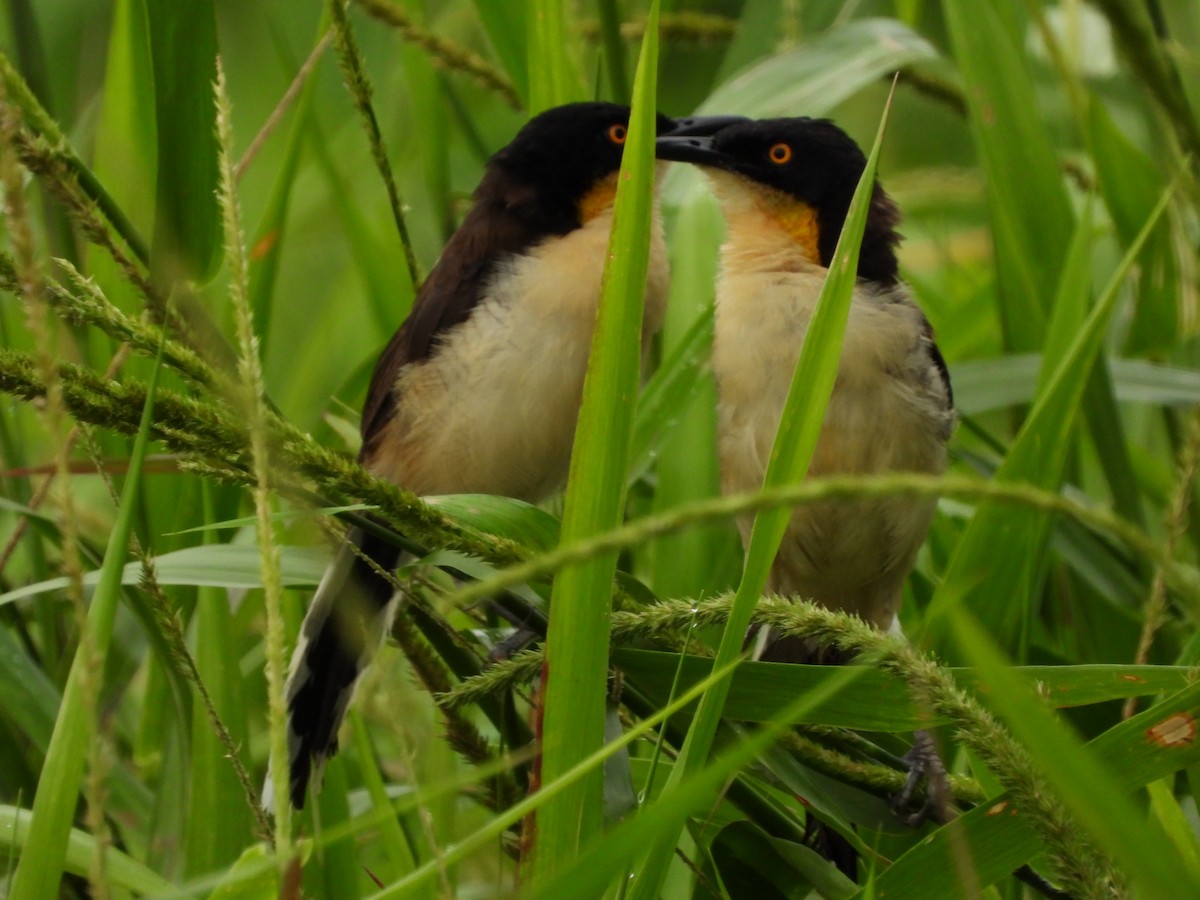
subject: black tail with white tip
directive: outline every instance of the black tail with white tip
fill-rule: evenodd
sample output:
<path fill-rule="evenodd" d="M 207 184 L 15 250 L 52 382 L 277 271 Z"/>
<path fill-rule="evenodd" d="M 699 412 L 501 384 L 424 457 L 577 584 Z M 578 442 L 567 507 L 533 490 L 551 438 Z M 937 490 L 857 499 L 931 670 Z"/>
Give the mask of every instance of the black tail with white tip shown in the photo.
<path fill-rule="evenodd" d="M 291 663 L 286 689 L 289 761 L 289 799 L 294 808 L 302 810 L 310 781 L 318 785 L 324 762 L 337 751 L 337 735 L 358 678 L 376 654 L 390 627 L 395 608 L 395 586 L 365 560 L 370 559 L 384 571 L 391 572 L 398 566 L 402 551 L 355 527 L 347 535 L 347 540 L 322 578 L 304 621 Z M 263 804 L 272 809 L 274 799 L 271 777 L 268 772 Z"/>

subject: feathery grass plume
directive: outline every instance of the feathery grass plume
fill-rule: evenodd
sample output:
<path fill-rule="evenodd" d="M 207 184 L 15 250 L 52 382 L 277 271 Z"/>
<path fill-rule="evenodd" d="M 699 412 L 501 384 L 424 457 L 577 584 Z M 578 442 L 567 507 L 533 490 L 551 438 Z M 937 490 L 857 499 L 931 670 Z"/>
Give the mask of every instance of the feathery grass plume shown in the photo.
<path fill-rule="evenodd" d="M 407 12 L 392 0 L 357 0 L 358 4 L 373 17 L 393 27 L 400 38 L 425 50 L 438 65 L 449 71 L 460 72 L 474 79 L 485 88 L 497 94 L 508 105 L 514 109 L 521 109 L 521 101 L 511 80 L 505 73 L 475 53 L 433 33 L 415 22 Z"/>
<path fill-rule="evenodd" d="M 77 169 L 72 165 L 71 157 L 42 137 L 20 133 L 16 139 L 23 163 L 38 176 L 51 193 L 67 210 L 89 241 L 101 248 L 111 257 L 128 282 L 141 293 L 152 313 L 161 321 L 169 314 L 165 300 L 141 267 L 145 265 L 136 246 L 129 242 L 141 240 L 135 233 L 132 238 L 121 232 L 114 236 L 114 227 L 107 219 L 97 214 L 98 204 L 81 186 Z M 118 235 L 138 260 L 131 259 L 118 243 Z"/>
<path fill-rule="evenodd" d="M 597 536 L 569 544 L 533 558 L 518 544 L 451 521 L 441 512 L 393 485 L 376 479 L 343 454 L 318 445 L 309 436 L 291 428 L 279 440 L 279 449 L 290 468 L 311 478 L 334 499 L 374 504 L 386 520 L 401 525 L 419 546 L 452 548 L 507 568 L 484 580 L 464 586 L 450 598 L 455 605 L 467 606 L 591 556 L 636 545 L 695 525 L 731 519 L 748 511 L 842 499 L 909 494 L 1001 502 L 1065 516 L 1096 532 L 1108 534 L 1163 569 L 1168 584 L 1192 604 L 1200 603 L 1200 583 L 1172 561 L 1157 540 L 1104 509 L 1022 484 L 1002 484 L 961 476 L 936 477 L 902 473 L 866 478 L 812 479 L 799 484 L 694 502 L 661 514 L 647 516 Z M 229 483 L 247 485 L 246 432 L 213 403 L 160 389 L 155 411 L 154 436 L 174 451 L 194 456 L 184 464 L 195 471 L 206 471 Z M 145 400 L 145 388 L 133 378 L 114 383 L 78 366 L 65 364 L 58 369 L 70 413 L 83 421 L 128 434 L 136 431 L 138 406 Z M 45 396 L 45 386 L 31 357 L 17 351 L 0 349 L 0 391 L 31 401 Z M 292 485 L 297 498 L 312 499 L 299 485 Z"/>
<path fill-rule="evenodd" d="M 695 11 L 662 12 L 659 21 L 659 34 L 662 41 L 685 41 L 703 44 L 726 42 L 735 37 L 739 23 L 737 19 L 724 15 Z M 646 22 L 644 18 L 633 20 L 619 23 L 619 38 L 626 40 L 638 40 L 645 34 Z M 581 35 L 589 39 L 609 40 L 605 33 L 607 26 L 602 18 L 600 21 L 586 21 L 580 24 Z"/>
<path fill-rule="evenodd" d="M 465 585 L 450 598 L 459 607 L 467 607 L 510 587 L 557 572 L 564 566 L 603 553 L 637 546 L 657 537 L 702 524 L 730 520 L 744 513 L 786 507 L 797 507 L 829 501 L 904 495 L 943 497 L 969 501 L 993 501 L 1065 516 L 1096 532 L 1109 534 L 1152 562 L 1162 564 L 1169 584 L 1194 602 L 1200 602 L 1200 586 L 1192 575 L 1175 565 L 1153 537 L 1100 506 L 1087 505 L 1069 497 L 1019 483 L 996 483 L 963 476 L 933 476 L 911 473 L 889 473 L 885 475 L 819 478 L 752 492 L 730 494 L 678 506 L 667 512 L 645 516 L 593 537 L 564 544 L 482 580 Z"/>
<path fill-rule="evenodd" d="M 248 295 L 248 279 L 232 161 L 232 123 L 223 65 L 217 57 L 215 93 L 220 185 L 219 197 L 240 355 L 239 371 L 255 482 L 253 492 L 258 525 L 257 530 L 267 620 L 266 631 L 266 669 L 271 767 L 276 798 L 288 797 L 287 713 L 284 692 L 287 664 L 287 655 L 282 606 L 281 562 L 271 517 L 272 471 L 274 463 L 268 433 L 262 372 Z M 292 808 L 285 798 L 276 804 L 273 839 L 282 873 L 291 862 L 294 851 L 292 833 Z"/>
<path fill-rule="evenodd" d="M 272 440 L 287 469 L 275 473 L 292 496 L 308 501 L 314 497 L 289 471 L 313 479 L 321 489 L 342 500 L 378 506 L 380 517 L 403 526 L 412 547 L 443 547 L 481 558 L 494 565 L 508 566 L 527 558 L 530 551 L 512 539 L 490 535 L 448 517 L 445 513 L 391 483 L 375 478 L 348 456 L 317 444 L 311 437 L 279 419 L 270 418 L 279 432 Z M 206 467 L 230 484 L 246 485 L 252 482 L 248 460 L 249 439 L 243 422 L 235 420 L 222 405 L 162 389 L 155 405 L 152 434 L 172 450 L 194 457 L 185 464 L 198 469 Z M 78 419 L 129 435 L 137 431 L 137 406 L 145 400 L 145 386 L 133 378 L 113 382 L 86 368 L 64 362 L 57 370 L 67 407 Z M 0 348 L 0 391 L 31 401 L 45 397 L 45 381 L 38 375 L 36 363 L 28 354 Z M 357 524 L 370 524 L 351 512 L 341 515 Z M 338 505 L 321 502 L 317 506 Z"/>
<path fill-rule="evenodd" d="M 483 698 L 499 696 L 518 685 L 531 683 L 540 673 L 545 658 L 542 648 L 529 648 L 491 665 L 483 672 L 438 695 L 437 700 L 441 709 L 455 709 L 480 702 Z"/>
<path fill-rule="evenodd" d="M 362 119 L 375 164 L 383 179 L 393 217 L 404 254 L 412 289 L 415 293 L 421 282 L 418 266 L 405 219 L 404 210 L 372 104 L 372 88 L 346 12 L 346 0 L 328 0 L 327 6 L 332 21 L 334 41 L 345 84 Z"/>

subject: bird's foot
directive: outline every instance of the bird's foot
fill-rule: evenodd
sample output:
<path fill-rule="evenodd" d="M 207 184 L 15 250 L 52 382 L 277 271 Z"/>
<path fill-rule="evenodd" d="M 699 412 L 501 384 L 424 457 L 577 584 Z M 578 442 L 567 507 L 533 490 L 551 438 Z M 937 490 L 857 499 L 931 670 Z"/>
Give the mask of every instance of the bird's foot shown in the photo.
<path fill-rule="evenodd" d="M 536 632 L 525 628 L 521 628 L 516 630 L 493 647 L 488 654 L 488 664 L 494 664 L 509 659 L 517 653 L 525 649 L 542 637 Z"/>
<path fill-rule="evenodd" d="M 949 818 L 951 793 L 948 775 L 931 734 L 927 730 L 915 731 L 912 749 L 903 757 L 910 767 L 904 787 L 892 798 L 891 807 L 910 827 L 917 827 L 931 818 L 942 822 Z M 923 781 L 925 785 L 924 796 L 916 804 L 918 789 Z"/>

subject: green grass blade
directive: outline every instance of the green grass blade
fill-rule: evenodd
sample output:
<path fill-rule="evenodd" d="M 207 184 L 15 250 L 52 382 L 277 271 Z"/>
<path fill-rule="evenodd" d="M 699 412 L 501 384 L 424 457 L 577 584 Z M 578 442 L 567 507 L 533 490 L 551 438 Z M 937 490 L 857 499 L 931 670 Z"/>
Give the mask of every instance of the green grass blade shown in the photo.
<path fill-rule="evenodd" d="M 213 92 L 218 48 L 215 11 L 212 0 L 178 3 L 168 0 L 147 0 L 146 9 L 154 74 L 157 133 L 157 206 L 152 255 L 157 272 L 169 280 L 178 275 L 201 281 L 209 279 L 220 263 L 223 248 L 220 213 L 216 199 L 218 175 Z"/>
<path fill-rule="evenodd" d="M 185 873 L 193 877 L 234 863 L 245 846 L 253 841 L 253 818 L 234 769 L 227 758 L 228 748 L 220 741 L 203 703 L 192 703 L 188 815 L 185 821 Z M 234 624 L 228 591 L 208 586 L 198 588 L 195 613 L 195 668 L 235 745 L 245 747 L 248 735 L 243 682 L 239 671 L 229 664 L 230 648 L 239 646 L 239 635 Z M 204 517 L 208 521 L 216 517 L 209 485 L 202 485 Z M 212 532 L 205 533 L 206 544 L 217 540 Z"/>
<path fill-rule="evenodd" d="M 527 48 L 529 28 L 526 24 L 526 18 L 533 13 L 528 3 L 497 3 L 492 0 L 475 0 L 473 5 L 490 42 L 527 109 L 533 110 L 530 94 L 529 63 Z"/>
<path fill-rule="evenodd" d="M 616 102 L 626 103 L 631 95 L 626 68 L 624 44 L 620 31 L 620 11 L 616 0 L 598 0 L 597 7 L 605 65 L 609 82 L 611 98 Z"/>
<path fill-rule="evenodd" d="M 105 852 L 105 871 L 110 888 L 126 890 L 136 895 L 160 895 L 173 893 L 173 885 L 168 881 L 130 856 L 112 847 L 106 847 Z M 6 851 L 5 855 L 17 856 L 25 851 L 32 815 L 30 811 L 10 806 L 0 806 L 0 850 Z M 70 829 L 67 841 L 64 871 L 81 876 L 86 876 L 93 862 L 97 848 L 95 837 L 76 829 Z"/>
<path fill-rule="evenodd" d="M 1160 852 L 1169 843 L 1154 821 L 1147 822 L 1125 791 L 1119 777 L 1086 748 L 1074 732 L 1043 705 L 1030 697 L 1029 690 L 1007 665 L 990 636 L 960 609 L 953 612 L 955 635 L 964 652 L 986 676 L 992 688 L 984 700 L 1001 715 L 1028 752 L 1034 764 L 1055 789 L 1096 843 L 1121 866 L 1121 872 L 1134 883 L 1139 897 L 1176 898 L 1182 896 L 1200 896 L 1200 881 L 1176 855 Z M 1102 858 L 1088 859 L 1078 847 L 1066 857 L 1079 866 L 1103 865 Z M 1084 873 L 1098 884 L 1109 882 L 1102 869 Z M 1140 820 L 1144 823 L 1140 829 L 1128 829 L 1126 823 Z M 1188 745 L 1195 746 L 1194 732 Z M 1194 719 L 1187 719 L 1194 730 Z"/>
<path fill-rule="evenodd" d="M 1075 707 L 1131 697 L 1178 691 L 1189 684 L 1189 667 L 1179 666 L 1080 665 L 1076 666 L 1030 666 L 1014 670 L 1023 678 L 1038 684 L 1038 696 L 1046 698 L 1057 708 Z M 949 723 L 913 701 L 907 685 L 886 672 L 871 669 L 827 706 L 809 707 L 804 722 L 879 732 L 902 732 Z M 727 704 L 743 722 L 773 721 L 794 697 L 821 686 L 835 670 L 827 666 L 747 662 L 739 666 L 731 681 Z M 711 660 L 686 655 L 681 662 L 675 654 L 621 647 L 613 655 L 625 676 L 653 701 L 662 703 L 669 696 L 677 669 L 685 689 L 708 675 L 712 666 Z M 987 689 L 982 675 L 971 668 L 949 669 L 956 682 L 966 688 Z"/>
<path fill-rule="evenodd" d="M 337 756 L 330 760 L 322 776 L 322 790 L 315 798 L 313 859 L 306 869 L 305 894 L 316 897 L 335 897 L 351 891 L 351 886 L 361 884 L 364 869 L 359 860 L 357 843 L 349 833 L 326 840 L 327 830 L 343 830 L 351 819 L 347 795 L 348 789 L 345 760 Z"/>
<path fill-rule="evenodd" d="M 269 202 L 254 237 L 249 256 L 249 303 L 259 328 L 261 355 L 266 359 L 270 342 L 274 292 L 287 235 L 288 215 L 300 161 L 306 144 L 313 95 L 317 81 L 315 72 L 310 74 L 301 91 L 292 112 L 293 122 L 283 160 L 279 166 Z M 327 17 L 323 17 L 321 31 L 315 40 L 318 44 L 325 39 Z"/>
<path fill-rule="evenodd" d="M 443 871 L 503 834 L 504 830 L 545 805 L 600 769 L 605 761 L 620 752 L 691 703 L 704 691 L 730 676 L 733 666 L 711 672 L 709 677 L 682 694 L 674 701 L 628 730 L 618 739 L 595 750 L 554 781 L 544 781 L 539 791 L 500 813 L 469 837 L 447 849 L 442 856 L 423 865 L 406 878 L 373 896 L 371 900 L 386 900 L 409 896 L 414 887 L 430 881 Z M 427 793 L 431 796 L 437 792 L 431 788 Z"/>
<path fill-rule="evenodd" d="M 354 748 L 358 759 L 361 774 L 373 807 L 384 808 L 389 803 L 385 783 L 376 763 L 374 750 L 365 724 L 360 714 L 351 711 L 349 718 L 352 726 Z M 406 876 L 414 870 L 416 863 L 412 850 L 397 818 L 390 816 L 379 821 L 379 840 L 383 845 L 385 856 L 391 867 L 390 875 L 395 879 Z M 321 823 L 327 827 L 337 823 Z"/>
<path fill-rule="evenodd" d="M 697 252 L 697 248 L 715 246 L 723 227 L 720 209 L 708 192 L 698 192 L 667 225 L 672 238 L 672 281 L 663 333 L 664 360 L 642 393 L 635 437 L 635 473 L 641 459 L 654 461 L 656 479 L 653 509 L 665 512 L 686 502 L 719 495 L 720 478 L 716 447 L 716 391 L 710 365 L 717 255 Z M 720 526 L 692 529 L 657 540 L 648 549 L 651 584 L 660 596 L 695 596 L 734 584 L 741 555 L 740 543 L 729 523 Z"/>
<path fill-rule="evenodd" d="M 529 83 L 528 102 L 529 113 L 535 114 L 552 107 L 586 98 L 572 41 L 566 23 L 569 8 L 558 0 L 528 0 L 526 11 L 529 34 L 527 42 L 527 63 Z"/>
<path fill-rule="evenodd" d="M 857 276 L 858 258 L 890 105 L 889 99 L 864 171 L 858 185 L 804 341 L 773 446 L 764 481 L 765 488 L 798 482 L 804 477 L 816 445 L 838 368 L 843 338 Z M 742 578 L 713 664 L 718 668 L 728 665 L 739 655 L 755 604 L 765 588 L 770 570 L 791 514 L 787 507 L 760 511 L 754 520 Z M 725 704 L 729 682 L 721 682 L 704 695 L 668 785 L 672 786 L 700 770 L 706 763 Z M 657 838 L 644 869 L 635 876 L 630 900 L 650 900 L 658 895 L 679 831 L 670 829 Z"/>
<path fill-rule="evenodd" d="M 941 618 L 951 606 L 963 601 L 1004 647 L 1010 647 L 1028 621 L 1028 606 L 1048 528 L 1046 516 L 1030 510 L 1016 512 L 985 503 L 976 513 L 955 550 L 943 580 L 927 611 L 926 626 L 936 636 Z M 995 477 L 997 481 L 1023 481 L 1044 489 L 1056 490 L 1062 478 L 1072 435 L 1072 424 L 1093 365 L 1099 352 L 1125 276 L 1168 203 L 1173 189 L 1168 188 L 1055 368 L 1047 364 L 1040 379 L 1043 389 Z M 995 546 L 1013 547 L 1015 565 L 996 566 Z"/>
<path fill-rule="evenodd" d="M 682 781 L 676 777 L 679 767 L 677 762 L 661 795 L 652 803 L 644 805 L 638 815 L 618 826 L 570 865 L 565 867 L 550 880 L 534 885 L 530 896 L 558 900 L 595 897 L 599 886 L 612 884 L 614 879 L 626 873 L 631 862 L 649 845 L 657 843 L 663 835 L 671 835 L 672 849 L 687 816 L 709 807 L 734 774 L 771 746 L 786 729 L 789 720 L 802 716 L 809 705 L 820 705 L 852 683 L 865 671 L 865 667 L 838 667 L 823 689 L 795 698 L 781 716 L 733 746 L 710 764 L 702 765 Z M 645 885 L 644 871 L 636 871 L 634 885 L 628 896 L 635 896 L 639 885 Z M 694 689 L 683 694 L 681 700 L 695 694 Z M 714 686 L 728 681 L 724 676 Z M 715 674 L 729 671 L 717 669 Z"/>
<path fill-rule="evenodd" d="M 965 88 L 975 142 L 987 181 L 1000 293 L 1000 313 L 1008 347 L 1021 352 L 1042 348 L 1047 311 L 1058 287 L 1062 249 L 1069 244 L 1072 231 L 1072 217 L 1055 150 L 1049 136 L 1047 123 L 1039 108 L 1027 58 L 1016 45 L 1012 31 L 1004 26 L 994 0 L 968 4 L 947 0 L 942 5 Z"/>
<path fill-rule="evenodd" d="M 572 457 L 562 525 L 563 544 L 615 527 L 621 522 L 640 367 L 640 339 L 652 222 L 658 6 L 653 3 L 635 78 L 633 108 L 620 176 L 600 306 Z M 560 777 L 603 743 L 611 588 L 617 558 L 612 552 L 563 570 L 555 580 L 547 646 L 549 675 L 545 685 L 542 777 L 548 782 Z M 538 814 L 538 836 L 533 863 L 536 876 L 545 878 L 571 860 L 600 827 L 602 774 L 598 771 L 547 804 Z"/>
<path fill-rule="evenodd" d="M 10 895 L 15 900 L 34 900 L 55 895 L 63 872 L 71 824 L 76 808 L 89 745 L 93 738 L 95 709 L 88 707 L 87 679 L 100 677 L 112 634 L 117 605 L 121 592 L 121 577 L 137 507 L 141 470 L 146 454 L 153 415 L 153 399 L 160 367 L 156 365 L 152 371 L 140 424 L 132 452 L 118 516 L 113 527 L 95 591 L 47 752 L 33 806 L 33 817 L 23 853 L 17 865 Z"/>

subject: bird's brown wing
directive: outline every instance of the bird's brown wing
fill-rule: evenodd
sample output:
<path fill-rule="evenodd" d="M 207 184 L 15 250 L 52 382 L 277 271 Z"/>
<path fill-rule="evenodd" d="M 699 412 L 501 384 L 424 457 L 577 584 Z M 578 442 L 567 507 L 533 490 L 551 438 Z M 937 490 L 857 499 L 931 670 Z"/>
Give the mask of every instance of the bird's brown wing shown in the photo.
<path fill-rule="evenodd" d="M 427 359 L 435 352 L 439 339 L 456 326 L 467 320 L 483 299 L 490 280 L 498 264 L 507 257 L 526 251 L 537 239 L 540 223 L 523 214 L 532 199 L 510 188 L 503 193 L 488 194 L 485 182 L 477 192 L 475 205 L 447 244 L 437 264 L 419 291 L 410 314 L 383 351 L 375 367 L 365 401 L 361 418 L 362 446 L 359 459 L 367 459 L 374 450 L 374 442 L 394 413 L 399 399 L 395 393 L 396 379 L 403 367 Z"/>

